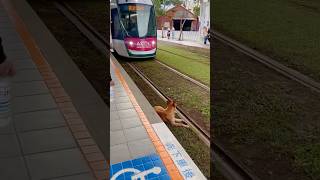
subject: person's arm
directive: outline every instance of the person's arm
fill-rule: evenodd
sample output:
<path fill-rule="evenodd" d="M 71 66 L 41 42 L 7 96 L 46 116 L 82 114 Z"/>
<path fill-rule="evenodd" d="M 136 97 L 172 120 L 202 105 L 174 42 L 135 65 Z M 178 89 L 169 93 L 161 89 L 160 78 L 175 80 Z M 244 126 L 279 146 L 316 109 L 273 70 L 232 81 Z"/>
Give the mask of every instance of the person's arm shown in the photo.
<path fill-rule="evenodd" d="M 0 64 L 4 62 L 6 60 L 6 56 L 4 52 L 2 44 L 2 40 L 0 36 Z"/>
<path fill-rule="evenodd" d="M 12 63 L 13 62 L 11 62 L 5 59 L 7 58 L 4 52 L 4 50 L 2 44 L 2 40 L 0 36 L 0 77 L 5 76 L 12 76 L 16 74 L 15 68 L 14 67 Z"/>

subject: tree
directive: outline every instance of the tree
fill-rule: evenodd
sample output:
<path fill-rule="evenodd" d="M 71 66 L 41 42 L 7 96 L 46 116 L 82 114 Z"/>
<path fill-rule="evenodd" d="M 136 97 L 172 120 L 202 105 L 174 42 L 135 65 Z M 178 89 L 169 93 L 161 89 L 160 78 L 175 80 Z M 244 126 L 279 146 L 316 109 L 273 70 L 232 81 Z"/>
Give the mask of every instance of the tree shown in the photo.
<path fill-rule="evenodd" d="M 182 4 L 184 2 L 181 0 L 154 0 L 155 10 L 157 16 L 159 16 L 164 15 L 166 11 L 166 7 L 167 7 L 171 5 L 175 6 L 178 5 Z"/>
<path fill-rule="evenodd" d="M 196 16 L 200 16 L 200 6 L 198 5 L 196 6 L 194 6 L 193 11 L 193 12 Z"/>
<path fill-rule="evenodd" d="M 163 7 L 162 9 L 162 5 L 164 2 L 164 0 L 154 0 L 154 4 L 156 16 L 160 16 L 165 14 L 165 11 Z"/>
<path fill-rule="evenodd" d="M 175 5 L 180 5 L 184 2 L 181 0 L 167 0 L 169 1 L 169 5 L 172 5 L 177 6 Z"/>

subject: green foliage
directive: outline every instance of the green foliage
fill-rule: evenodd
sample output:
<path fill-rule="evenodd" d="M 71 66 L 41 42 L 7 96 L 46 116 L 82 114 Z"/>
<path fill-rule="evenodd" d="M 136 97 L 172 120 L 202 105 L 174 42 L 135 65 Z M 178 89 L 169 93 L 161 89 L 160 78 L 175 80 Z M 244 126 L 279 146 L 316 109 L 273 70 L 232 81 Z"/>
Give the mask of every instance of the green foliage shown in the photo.
<path fill-rule="evenodd" d="M 168 0 L 168 1 L 170 5 L 174 5 L 174 6 L 182 4 L 184 2 L 181 0 Z"/>
<path fill-rule="evenodd" d="M 200 16 L 200 6 L 195 6 L 193 9 L 193 13 L 197 16 Z"/>
<path fill-rule="evenodd" d="M 157 16 L 161 16 L 165 14 L 166 8 L 167 7 L 171 5 L 178 5 L 183 3 L 183 1 L 181 0 L 155 0 L 152 2 L 154 2 L 156 14 Z"/>

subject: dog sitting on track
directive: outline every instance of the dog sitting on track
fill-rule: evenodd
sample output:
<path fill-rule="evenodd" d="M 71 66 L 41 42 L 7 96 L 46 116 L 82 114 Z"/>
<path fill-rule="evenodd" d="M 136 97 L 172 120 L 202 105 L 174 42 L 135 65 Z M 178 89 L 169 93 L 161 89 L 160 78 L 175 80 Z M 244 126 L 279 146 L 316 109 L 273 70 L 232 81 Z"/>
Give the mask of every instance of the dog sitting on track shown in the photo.
<path fill-rule="evenodd" d="M 186 122 L 181 119 L 179 119 L 175 118 L 175 113 L 177 105 L 173 100 L 169 99 L 167 102 L 167 106 L 168 107 L 164 108 L 160 106 L 155 106 L 154 108 L 157 113 L 165 123 L 169 123 L 174 126 L 179 127 L 189 127 L 189 126 Z"/>

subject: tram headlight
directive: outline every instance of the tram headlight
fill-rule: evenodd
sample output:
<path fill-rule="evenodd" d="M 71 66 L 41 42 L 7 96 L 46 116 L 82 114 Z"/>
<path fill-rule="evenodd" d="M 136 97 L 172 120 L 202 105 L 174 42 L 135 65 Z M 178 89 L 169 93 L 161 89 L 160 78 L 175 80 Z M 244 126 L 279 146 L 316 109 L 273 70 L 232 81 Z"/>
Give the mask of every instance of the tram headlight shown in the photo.
<path fill-rule="evenodd" d="M 151 42 L 153 46 L 157 43 L 153 40 L 152 42 Z"/>
<path fill-rule="evenodd" d="M 134 43 L 131 41 L 129 41 L 129 45 L 132 46 L 133 46 Z"/>

